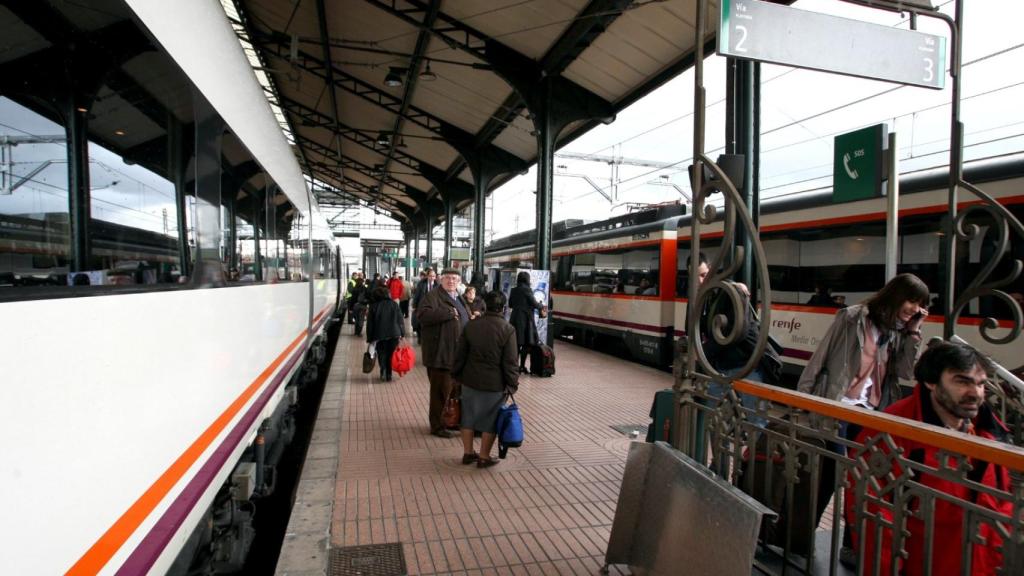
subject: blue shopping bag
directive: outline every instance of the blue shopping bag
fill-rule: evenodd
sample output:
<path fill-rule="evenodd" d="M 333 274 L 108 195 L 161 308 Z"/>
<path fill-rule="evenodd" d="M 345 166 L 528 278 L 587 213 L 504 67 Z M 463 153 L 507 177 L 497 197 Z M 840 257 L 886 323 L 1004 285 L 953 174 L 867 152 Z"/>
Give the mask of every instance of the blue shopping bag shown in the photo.
<path fill-rule="evenodd" d="M 496 431 L 499 443 L 499 458 L 505 459 L 509 448 L 518 447 L 522 445 L 524 435 L 522 422 L 518 407 L 514 400 L 510 394 L 511 403 L 500 408 L 498 414 L 496 426 Z"/>

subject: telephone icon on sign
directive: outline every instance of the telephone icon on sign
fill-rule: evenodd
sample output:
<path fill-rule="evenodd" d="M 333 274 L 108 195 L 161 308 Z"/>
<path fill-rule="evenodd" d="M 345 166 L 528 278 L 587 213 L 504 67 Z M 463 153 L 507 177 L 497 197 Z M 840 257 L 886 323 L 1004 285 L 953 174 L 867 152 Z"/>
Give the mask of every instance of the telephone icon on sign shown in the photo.
<path fill-rule="evenodd" d="M 850 163 L 851 157 L 849 153 L 845 153 L 843 157 L 843 165 L 846 172 L 851 179 L 857 179 L 859 175 L 858 170 L 850 168 Z"/>

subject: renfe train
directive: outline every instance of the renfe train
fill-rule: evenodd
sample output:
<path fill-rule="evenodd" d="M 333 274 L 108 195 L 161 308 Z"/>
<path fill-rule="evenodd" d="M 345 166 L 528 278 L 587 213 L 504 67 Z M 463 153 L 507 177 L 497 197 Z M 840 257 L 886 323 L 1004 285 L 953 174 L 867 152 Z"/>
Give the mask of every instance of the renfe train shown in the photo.
<path fill-rule="evenodd" d="M 635 359 L 658 365 L 670 364 L 673 339 L 682 336 L 685 322 L 690 219 L 682 206 L 673 205 L 588 224 L 577 221 L 560 222 L 553 227 L 552 264 L 552 334 L 590 345 L 596 338 L 622 339 Z M 827 190 L 764 201 L 760 207 L 760 237 L 766 253 L 772 292 L 771 334 L 782 344 L 788 373 L 799 373 L 823 336 L 839 306 L 808 306 L 816 289 L 828 289 L 847 304 L 856 304 L 885 284 L 885 198 L 836 204 Z M 948 220 L 946 170 L 939 169 L 901 176 L 898 271 L 915 273 L 932 288 L 933 312 L 941 310 L 938 302 L 945 255 L 943 235 Z M 1018 154 L 968 163 L 966 179 L 978 185 L 1021 219 L 1024 215 L 1024 155 Z M 1024 345 L 1020 340 L 998 347 L 985 343 L 976 331 L 984 317 L 996 317 L 1005 331 L 1010 317 L 1009 307 L 989 296 L 973 302 L 959 321 L 963 326 L 958 332 L 1010 369 L 1021 367 Z M 498 270 L 533 267 L 533 231 L 493 241 L 484 257 L 490 278 L 498 278 Z M 963 289 L 993 252 L 995 240 L 988 221 L 978 220 L 983 233 L 958 249 L 958 289 Z M 721 243 L 722 225 L 718 223 L 705 227 L 700 249 L 711 259 Z M 925 337 L 941 336 L 943 317 L 932 313 L 924 327 Z M 1022 240 L 1014 238 L 1010 256 L 1021 259 L 1024 251 Z M 1003 289 L 1010 293 L 1024 293 L 1020 283 Z M 966 205 L 973 199 L 961 193 Z M 1002 277 L 998 269 L 992 279 Z"/>
<path fill-rule="evenodd" d="M 291 434 L 296 390 L 324 359 L 325 335 L 342 295 L 342 258 L 287 141 L 219 2 L 186 0 L 187 8 L 143 0 L 77 2 L 8 2 L 0 12 L 0 143 L 13 161 L 0 204 L 0 389 L 4 414 L 0 424 L 4 445 L 0 464 L 0 572 L 7 574 L 188 574 L 240 570 L 252 533 L 253 500 L 274 490 L 274 463 Z"/>

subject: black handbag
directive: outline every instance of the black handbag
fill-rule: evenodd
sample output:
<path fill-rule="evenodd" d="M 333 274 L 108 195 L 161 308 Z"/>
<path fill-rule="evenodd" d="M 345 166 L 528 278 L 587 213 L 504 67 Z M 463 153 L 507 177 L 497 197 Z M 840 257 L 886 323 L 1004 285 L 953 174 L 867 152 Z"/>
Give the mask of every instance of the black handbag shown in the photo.
<path fill-rule="evenodd" d="M 364 352 L 362 364 L 362 371 L 365 375 L 371 373 L 374 369 L 376 363 L 376 359 L 374 355 L 371 355 L 369 348 Z"/>

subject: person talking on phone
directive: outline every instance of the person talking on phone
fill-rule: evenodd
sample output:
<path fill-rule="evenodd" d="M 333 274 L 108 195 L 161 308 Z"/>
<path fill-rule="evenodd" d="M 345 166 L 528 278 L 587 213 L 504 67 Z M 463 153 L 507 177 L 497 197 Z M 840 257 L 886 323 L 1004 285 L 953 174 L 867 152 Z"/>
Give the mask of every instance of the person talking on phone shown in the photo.
<path fill-rule="evenodd" d="M 850 306 L 837 312 L 831 325 L 800 376 L 797 387 L 798 391 L 841 402 L 848 406 L 881 411 L 902 397 L 898 377 L 912 380 L 914 364 L 922 338 L 921 327 L 928 311 L 926 307 L 930 299 L 929 289 L 923 281 L 913 274 L 905 273 L 894 277 L 880 290 L 863 303 Z M 817 502 L 819 519 L 829 503 L 834 486 L 835 460 L 824 458 Z M 856 425 L 840 422 L 840 436 L 853 439 L 861 429 Z M 829 448 L 836 453 L 845 454 L 845 446 L 831 442 Z M 841 550 L 841 558 L 847 565 L 851 550 Z"/>

